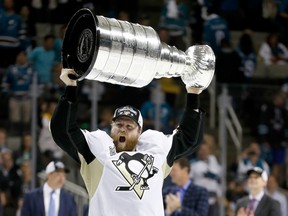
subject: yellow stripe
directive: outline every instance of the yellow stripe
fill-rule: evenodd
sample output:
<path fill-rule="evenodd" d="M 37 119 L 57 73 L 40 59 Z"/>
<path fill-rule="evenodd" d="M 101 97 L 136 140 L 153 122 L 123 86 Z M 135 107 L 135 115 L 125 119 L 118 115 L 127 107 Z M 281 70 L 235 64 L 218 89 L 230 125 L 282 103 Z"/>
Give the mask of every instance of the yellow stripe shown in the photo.
<path fill-rule="evenodd" d="M 80 172 L 84 181 L 86 187 L 88 192 L 89 198 L 90 199 L 93 197 L 98 187 L 103 171 L 103 165 L 96 159 L 94 159 L 91 163 L 87 164 L 83 156 L 79 153 L 78 153 L 81 163 Z"/>

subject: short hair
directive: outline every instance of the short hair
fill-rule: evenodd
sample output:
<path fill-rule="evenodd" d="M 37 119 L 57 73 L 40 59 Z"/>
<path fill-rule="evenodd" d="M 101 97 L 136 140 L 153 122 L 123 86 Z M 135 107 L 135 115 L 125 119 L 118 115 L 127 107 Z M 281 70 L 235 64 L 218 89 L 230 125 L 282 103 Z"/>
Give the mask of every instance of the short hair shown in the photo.
<path fill-rule="evenodd" d="M 55 39 L 55 35 L 51 34 L 48 34 L 44 36 L 43 40 L 46 41 L 50 39 L 54 39 L 53 40 Z"/>
<path fill-rule="evenodd" d="M 179 164 L 179 165 L 181 169 L 187 168 L 188 173 L 190 173 L 190 161 L 186 158 L 180 158 L 176 160 L 175 159 L 174 164 Z"/>

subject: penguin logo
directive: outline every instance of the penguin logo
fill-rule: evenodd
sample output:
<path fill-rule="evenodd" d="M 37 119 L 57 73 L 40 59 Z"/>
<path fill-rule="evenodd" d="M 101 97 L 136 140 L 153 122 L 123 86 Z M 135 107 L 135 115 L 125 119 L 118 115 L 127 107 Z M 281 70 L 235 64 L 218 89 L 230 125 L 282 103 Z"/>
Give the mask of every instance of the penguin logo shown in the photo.
<path fill-rule="evenodd" d="M 147 181 L 152 177 L 158 172 L 158 168 L 157 168 L 153 166 L 154 158 L 152 155 L 137 153 L 133 155 L 130 155 L 124 152 L 119 156 L 118 160 L 113 160 L 112 162 L 125 179 L 129 184 L 130 185 L 124 186 L 118 186 L 115 191 L 130 191 L 134 190 L 137 195 L 141 200 L 142 198 L 145 190 L 149 190 L 149 186 Z"/>

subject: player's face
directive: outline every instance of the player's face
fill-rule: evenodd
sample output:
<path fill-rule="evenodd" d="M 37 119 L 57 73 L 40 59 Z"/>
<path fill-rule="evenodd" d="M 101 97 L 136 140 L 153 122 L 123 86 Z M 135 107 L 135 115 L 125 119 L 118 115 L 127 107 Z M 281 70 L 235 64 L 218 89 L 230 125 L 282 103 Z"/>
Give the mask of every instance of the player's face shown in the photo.
<path fill-rule="evenodd" d="M 135 122 L 131 119 L 127 117 L 118 117 L 112 124 L 111 132 L 111 136 L 115 145 L 116 149 L 117 152 L 126 151 L 131 151 L 135 150 L 136 145 L 141 132 L 141 130 L 137 123 Z"/>

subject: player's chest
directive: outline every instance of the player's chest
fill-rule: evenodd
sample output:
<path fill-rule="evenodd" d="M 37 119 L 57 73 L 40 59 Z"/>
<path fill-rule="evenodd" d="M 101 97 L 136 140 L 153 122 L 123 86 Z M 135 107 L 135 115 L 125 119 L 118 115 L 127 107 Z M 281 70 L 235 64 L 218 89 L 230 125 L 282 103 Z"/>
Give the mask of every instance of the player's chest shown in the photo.
<path fill-rule="evenodd" d="M 114 190 L 117 194 L 122 192 L 127 191 L 135 192 L 140 200 L 146 191 L 149 191 L 158 184 L 158 182 L 163 180 L 162 175 L 163 177 L 162 167 L 163 161 L 163 157 L 159 154 L 154 155 L 147 152 L 137 152 L 133 153 L 121 152 L 123 153 L 118 153 L 109 159 L 105 165 L 105 172 L 104 170 L 105 179 L 114 179 L 110 183 L 112 182 Z M 114 178 L 109 178 L 108 175 L 113 177 Z"/>

